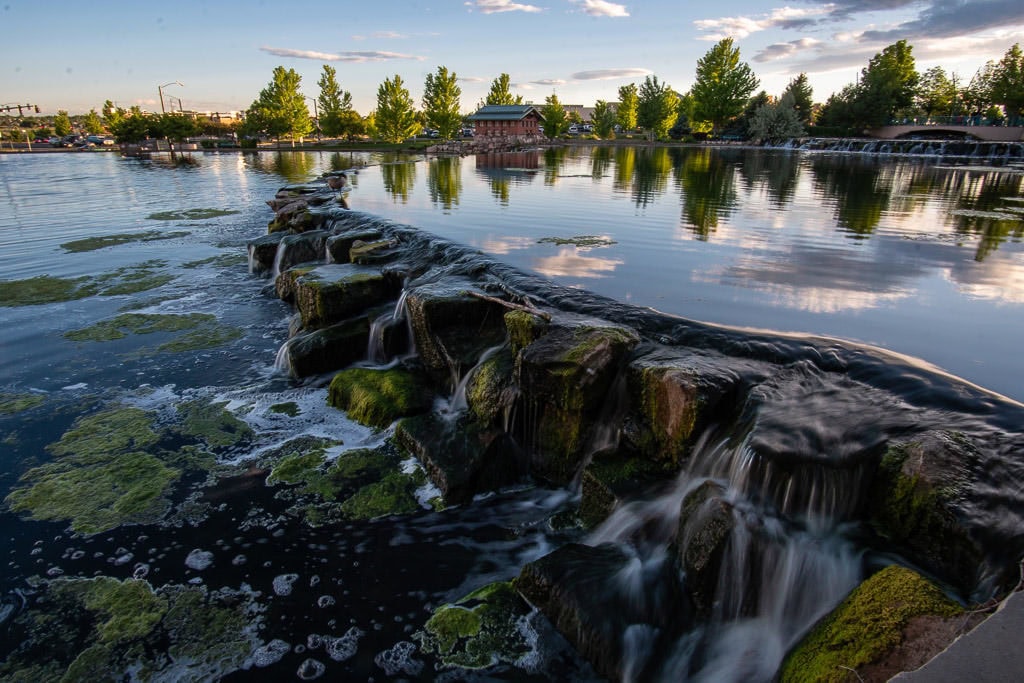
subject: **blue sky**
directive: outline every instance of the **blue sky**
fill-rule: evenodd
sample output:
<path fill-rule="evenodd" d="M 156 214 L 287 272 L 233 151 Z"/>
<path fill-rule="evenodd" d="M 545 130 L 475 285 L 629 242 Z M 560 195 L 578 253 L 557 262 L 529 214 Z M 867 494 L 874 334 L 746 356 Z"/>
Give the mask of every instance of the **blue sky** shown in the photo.
<path fill-rule="evenodd" d="M 937 64 L 967 80 L 989 59 L 999 59 L 1014 42 L 1024 43 L 1024 0 L 742 0 L 722 3 L 657 0 L 614 2 L 607 0 L 387 0 L 318 2 L 243 2 L 204 0 L 147 2 L 0 0 L 0 104 L 37 103 L 47 114 L 63 108 L 73 114 L 101 108 L 105 99 L 159 111 L 158 85 L 181 81 L 164 89 L 167 103 L 198 111 L 244 110 L 267 84 L 276 65 L 293 68 L 301 75 L 304 94 L 315 97 L 323 64 L 330 63 L 361 114 L 374 108 L 378 84 L 398 73 L 418 104 L 426 75 L 443 64 L 461 78 L 463 111 L 472 111 L 500 72 L 510 73 L 515 92 L 539 104 L 554 91 L 563 103 L 591 105 L 598 99 L 615 100 L 618 87 L 652 74 L 682 93 L 693 84 L 696 62 L 720 37 L 732 36 L 767 91 L 776 95 L 799 72 L 807 72 L 817 102 L 852 81 L 873 55 L 896 40 L 906 39 L 913 45 L 919 71 Z"/>

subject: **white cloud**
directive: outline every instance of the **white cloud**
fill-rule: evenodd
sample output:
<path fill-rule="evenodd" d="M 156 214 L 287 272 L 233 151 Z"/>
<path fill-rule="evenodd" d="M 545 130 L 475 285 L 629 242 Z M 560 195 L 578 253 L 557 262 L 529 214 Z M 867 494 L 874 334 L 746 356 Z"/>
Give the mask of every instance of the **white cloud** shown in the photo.
<path fill-rule="evenodd" d="M 355 63 L 388 61 L 395 60 L 411 60 L 424 61 L 425 57 L 400 53 L 384 51 L 345 51 L 338 53 L 330 53 L 307 50 L 300 50 L 262 46 L 260 50 L 277 56 L 324 61 L 338 61 Z"/>
<path fill-rule="evenodd" d="M 577 72 L 571 75 L 571 78 L 575 80 L 611 80 L 625 78 L 634 78 L 647 76 L 653 73 L 649 70 L 641 68 L 610 68 Z"/>
<path fill-rule="evenodd" d="M 530 81 L 531 84 L 545 86 L 554 86 L 565 85 L 567 81 L 563 79 L 540 79 L 536 80 Z"/>
<path fill-rule="evenodd" d="M 571 0 L 569 1 L 581 7 L 583 12 L 591 16 L 612 17 L 630 17 L 629 13 L 626 7 L 620 4 L 609 2 L 605 0 Z"/>
<path fill-rule="evenodd" d="M 801 39 L 790 41 L 786 43 L 778 43 L 767 46 L 759 52 L 753 57 L 753 61 L 762 63 L 788 57 L 794 54 L 818 47 L 822 44 L 821 41 L 811 38 L 801 38 Z"/>
<path fill-rule="evenodd" d="M 542 8 L 532 5 L 517 3 L 510 0 L 474 0 L 463 4 L 472 9 L 476 9 L 485 14 L 512 12 L 518 11 L 530 13 L 543 12 Z"/>
<path fill-rule="evenodd" d="M 693 23 L 700 30 L 708 33 L 700 37 L 704 40 L 716 41 L 729 37 L 741 39 L 757 32 L 773 28 L 792 29 L 807 27 L 816 23 L 816 17 L 826 14 L 831 6 L 812 8 L 794 8 L 786 7 L 775 9 L 767 15 L 728 17 L 716 19 L 697 20 Z"/>
<path fill-rule="evenodd" d="M 479 77 L 475 77 L 469 76 L 471 77 L 458 77 L 457 81 L 471 83 L 476 83 L 485 82 L 486 79 Z"/>

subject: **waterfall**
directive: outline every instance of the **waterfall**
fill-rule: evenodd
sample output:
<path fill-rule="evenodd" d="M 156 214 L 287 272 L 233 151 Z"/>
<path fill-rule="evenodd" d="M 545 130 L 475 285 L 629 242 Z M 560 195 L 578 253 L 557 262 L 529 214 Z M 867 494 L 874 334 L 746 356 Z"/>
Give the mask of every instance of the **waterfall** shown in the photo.
<path fill-rule="evenodd" d="M 281 265 L 286 249 L 286 245 L 283 240 L 279 243 L 275 253 L 275 257 L 271 271 L 271 280 L 275 282 L 281 271 Z"/>
<path fill-rule="evenodd" d="M 248 273 L 251 275 L 255 273 L 257 264 L 255 256 L 256 248 L 254 244 L 249 244 L 247 248 L 248 260 Z"/>
<path fill-rule="evenodd" d="M 290 353 L 290 346 L 296 337 L 293 337 L 282 344 L 278 350 L 275 358 L 274 367 L 275 372 L 289 376 L 292 374 L 292 369 Z"/>
<path fill-rule="evenodd" d="M 451 396 L 444 404 L 440 412 L 443 417 L 452 418 L 468 408 L 466 391 L 469 382 L 482 365 L 496 353 L 503 348 L 504 343 L 485 349 L 481 354 L 476 364 L 460 377 L 454 376 L 455 387 Z"/>

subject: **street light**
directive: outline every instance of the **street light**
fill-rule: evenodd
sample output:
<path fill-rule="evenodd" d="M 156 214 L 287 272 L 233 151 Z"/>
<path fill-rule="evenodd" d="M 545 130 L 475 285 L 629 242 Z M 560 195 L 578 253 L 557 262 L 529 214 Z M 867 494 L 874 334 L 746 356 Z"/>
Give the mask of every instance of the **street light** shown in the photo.
<path fill-rule="evenodd" d="M 317 99 L 309 96 L 303 96 L 307 99 L 311 100 L 314 105 L 314 117 L 316 121 L 316 126 L 317 140 L 319 141 L 321 138 L 321 134 L 319 117 L 318 112 Z"/>
<path fill-rule="evenodd" d="M 171 85 L 176 85 L 184 87 L 184 84 L 177 80 L 171 82 L 160 85 L 158 85 L 158 90 L 161 106 L 162 115 L 166 113 L 162 89 Z"/>

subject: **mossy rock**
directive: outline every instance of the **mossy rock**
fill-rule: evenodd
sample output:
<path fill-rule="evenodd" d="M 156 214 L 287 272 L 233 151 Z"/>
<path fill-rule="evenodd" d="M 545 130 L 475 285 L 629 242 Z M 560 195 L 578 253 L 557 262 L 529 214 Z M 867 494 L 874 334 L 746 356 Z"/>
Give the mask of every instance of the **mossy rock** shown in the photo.
<path fill-rule="evenodd" d="M 549 323 L 540 317 L 525 311 L 513 310 L 504 314 L 504 320 L 514 354 L 518 352 L 544 334 L 548 328 Z"/>
<path fill-rule="evenodd" d="M 279 244 L 286 233 L 276 233 L 262 236 L 258 238 L 251 240 L 247 243 L 247 248 L 252 270 L 258 273 L 267 272 L 272 269 L 276 258 L 276 254 Z"/>
<path fill-rule="evenodd" d="M 685 574 L 685 586 L 698 611 L 707 616 L 711 615 L 723 563 L 736 523 L 733 505 L 724 500 L 725 490 L 721 484 L 708 480 L 688 494 L 682 502 L 676 544 L 679 565 Z"/>
<path fill-rule="evenodd" d="M 295 280 L 295 303 L 301 316 L 304 329 L 310 329 L 327 326 L 355 316 L 372 307 L 391 300 L 394 293 L 392 283 L 376 268 L 359 266 L 352 264 L 328 264 L 314 269 Z"/>
<path fill-rule="evenodd" d="M 601 452 L 595 454 L 583 472 L 581 482 L 581 496 L 579 514 L 581 521 L 588 527 L 596 526 L 609 516 L 621 503 L 638 495 L 645 487 L 653 482 L 664 480 L 671 475 L 651 461 L 633 455 L 616 452 Z"/>
<path fill-rule="evenodd" d="M 374 241 L 355 240 L 350 247 L 348 260 L 352 263 L 362 264 L 381 263 L 385 262 L 391 259 L 395 254 L 394 248 L 396 244 L 393 240 L 383 239 Z"/>
<path fill-rule="evenodd" d="M 786 657 L 779 672 L 781 682 L 844 682 L 861 677 L 857 672 L 881 660 L 903 642 L 905 631 L 913 620 L 928 617 L 950 618 L 962 613 L 962 608 L 943 594 L 940 589 L 912 570 L 894 565 L 880 571 L 861 584 L 829 615 L 816 625 Z"/>
<path fill-rule="evenodd" d="M 400 417 L 418 414 L 430 410 L 434 396 L 423 378 L 417 374 L 399 367 L 382 370 L 352 368 L 339 372 L 331 382 L 328 393 L 328 404 L 346 411 L 351 419 L 365 425 L 378 428 L 385 428 Z"/>
<path fill-rule="evenodd" d="M 10 415 L 26 411 L 36 407 L 45 401 L 45 397 L 41 394 L 29 393 L 0 392 L 0 415 Z"/>
<path fill-rule="evenodd" d="M 469 381 L 466 390 L 467 405 L 481 424 L 489 426 L 497 424 L 505 409 L 511 406 L 517 392 L 513 379 L 514 359 L 510 348 L 506 346 L 479 364 Z"/>
<path fill-rule="evenodd" d="M 368 520 L 386 516 L 408 514 L 421 509 L 415 495 L 415 490 L 425 482 L 422 472 L 417 476 L 395 471 L 387 473 L 381 480 L 365 486 L 341 503 L 341 511 L 349 519 Z"/>
<path fill-rule="evenodd" d="M 399 472 L 399 457 L 387 448 L 369 449 L 358 449 L 341 453 L 332 460 L 328 459 L 327 450 L 335 442 L 324 441 L 323 443 L 291 452 L 276 462 L 266 480 L 268 485 L 285 484 L 295 486 L 298 493 L 313 494 L 325 501 L 339 501 L 354 495 L 363 487 L 379 482 L 389 474 Z"/>
<path fill-rule="evenodd" d="M 454 667 L 470 669 L 480 669 L 503 663 L 514 664 L 533 649 L 516 624 L 530 612 L 530 607 L 519 595 L 510 582 L 496 582 L 485 586 L 455 601 L 437 608 L 425 624 L 423 630 L 414 635 L 424 652 L 436 654 L 443 667 Z"/>
<path fill-rule="evenodd" d="M 356 229 L 333 235 L 327 239 L 325 249 L 334 263 L 346 263 L 351 262 L 351 250 L 355 242 L 373 243 L 381 240 L 382 234 L 376 230 Z"/>
<path fill-rule="evenodd" d="M 295 379 L 337 370 L 366 357 L 369 340 L 370 327 L 365 317 L 358 317 L 294 336 L 286 345 L 285 349 L 290 375 Z"/>
<path fill-rule="evenodd" d="M 290 303 L 294 302 L 296 287 L 296 283 L 298 279 L 314 270 L 320 264 L 312 263 L 307 263 L 294 266 L 279 273 L 275 281 L 275 294 L 282 300 Z"/>

